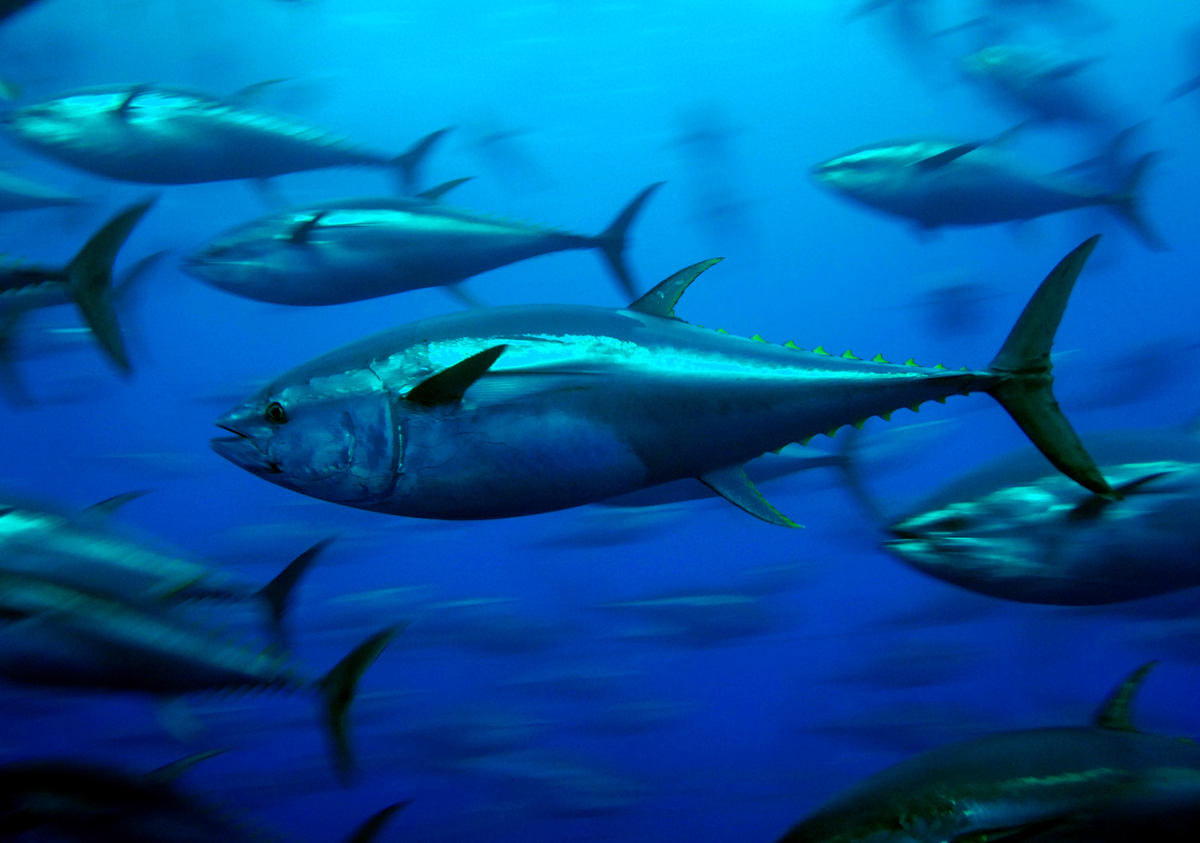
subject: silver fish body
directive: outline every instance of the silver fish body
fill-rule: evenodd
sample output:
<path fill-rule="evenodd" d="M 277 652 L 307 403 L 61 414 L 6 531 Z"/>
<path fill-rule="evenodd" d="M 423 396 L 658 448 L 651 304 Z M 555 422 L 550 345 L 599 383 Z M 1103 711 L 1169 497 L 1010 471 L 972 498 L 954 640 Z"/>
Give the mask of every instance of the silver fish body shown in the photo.
<path fill-rule="evenodd" d="M 916 221 L 922 228 L 980 225 L 1029 219 L 1079 208 L 1112 203 L 1112 193 L 1091 187 L 1076 180 L 1037 171 L 1013 155 L 995 147 L 980 146 L 947 161 L 936 156 L 948 156 L 965 145 L 951 140 L 922 139 L 905 142 L 893 142 L 862 147 L 819 164 L 812 174 L 819 183 L 870 207 Z"/>
<path fill-rule="evenodd" d="M 1029 358 L 1026 350 L 1050 341 L 1070 288 L 1093 241 L 1062 262 L 1035 296 L 1013 337 L 1035 323 L 1046 327 L 1029 343 L 1010 340 L 989 370 L 957 371 L 839 357 L 734 337 L 683 322 L 671 310 L 687 284 L 715 260 L 687 267 L 623 310 L 576 306 L 514 306 L 457 313 L 408 324 L 344 347 L 284 374 L 216 423 L 236 435 L 212 441 L 217 452 L 263 479 L 314 497 L 364 509 L 424 518 L 465 519 L 507 517 L 568 508 L 682 478 L 695 476 L 745 510 L 774 523 L 789 524 L 751 486 L 740 466 L 770 450 L 904 407 L 980 390 L 1005 391 L 1034 367 L 1047 372 L 1048 355 Z M 1048 321 L 1038 304 L 1053 287 L 1055 315 Z M 1071 440 L 1065 418 L 1053 425 Z"/>
<path fill-rule="evenodd" d="M 378 165 L 391 163 L 390 157 L 358 147 L 346 139 L 298 121 L 269 114 L 238 103 L 178 89 L 149 85 L 96 87 L 69 92 L 48 101 L 17 108 L 0 117 L 0 123 L 18 143 L 70 166 L 119 180 L 159 184 L 182 184 L 249 178 L 265 178 L 293 172 L 350 165 Z"/>
<path fill-rule="evenodd" d="M 43 578 L 59 584 L 126 601 L 153 602 L 175 597 L 218 596 L 233 598 L 252 596 L 254 589 L 240 584 L 221 572 L 188 559 L 183 554 L 160 548 L 114 528 L 100 513 L 86 511 L 76 514 L 6 496 L 0 499 L 0 571 Z"/>
<path fill-rule="evenodd" d="M 894 536 L 884 546 L 911 566 L 927 574 L 977 592 L 1016 601 L 1062 605 L 1093 605 L 1126 601 L 1200 586 L 1200 437 L 1186 431 L 1144 430 L 1085 434 L 1084 443 L 1122 499 L 1109 501 L 1060 481 L 1045 459 L 1031 449 L 1009 454 L 958 479 L 890 527 Z"/>
<path fill-rule="evenodd" d="M 1055 51 L 1022 44 L 999 44 L 984 48 L 963 58 L 961 64 L 964 76 L 984 87 L 1018 112 L 1043 122 L 1070 122 L 1112 131 L 1117 127 L 1113 117 L 1094 92 L 1086 86 L 1079 75 L 1095 61 L 1075 58 Z"/>
<path fill-rule="evenodd" d="M 1185 843 L 1200 834 L 1200 748 L 1193 741 L 1137 732 L 1130 713 L 1133 696 L 1154 662 L 1135 671 L 1103 704 L 1090 727 L 1061 727 L 1002 732 L 924 752 L 869 777 L 839 794 L 779 838 L 779 843 L 926 843 L 937 840 L 958 843 L 1007 839 L 1048 843 L 1119 843 L 1145 835 L 1163 843 Z"/>
<path fill-rule="evenodd" d="M 9 680 L 35 685 L 170 694 L 226 687 L 283 687 L 297 685 L 289 662 L 278 654 L 224 641 L 168 611 L 147 606 L 139 606 L 66 587 L 35 577 L 0 571 L 0 674 Z"/>
<path fill-rule="evenodd" d="M 346 200 L 271 214 L 223 234 L 184 258 L 184 270 L 220 289 L 256 300 L 293 305 L 325 305 L 368 299 L 410 290 L 453 284 L 483 272 L 536 256 L 566 250 L 599 248 L 597 238 L 456 209 L 431 200 L 414 197 Z"/>
<path fill-rule="evenodd" d="M 779 843 L 924 843 L 928 841 L 988 840 L 987 832 L 1039 830 L 1038 843 L 1085 840 L 1100 843 L 1127 841 L 1131 832 L 1163 831 L 1155 840 L 1185 841 L 1200 830 L 1200 751 L 1195 744 L 1164 736 L 1082 727 L 1005 732 L 928 751 L 872 776 L 843 792 L 780 838 Z"/>

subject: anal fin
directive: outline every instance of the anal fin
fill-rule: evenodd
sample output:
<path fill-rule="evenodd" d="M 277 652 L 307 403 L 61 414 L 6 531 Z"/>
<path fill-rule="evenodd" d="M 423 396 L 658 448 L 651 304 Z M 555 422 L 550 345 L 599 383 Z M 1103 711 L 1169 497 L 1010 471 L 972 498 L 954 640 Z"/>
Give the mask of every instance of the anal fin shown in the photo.
<path fill-rule="evenodd" d="M 715 492 L 746 512 L 771 524 L 794 528 L 800 527 L 773 507 L 757 490 L 747 476 L 742 466 L 734 465 L 708 473 L 698 478 L 703 483 Z"/>

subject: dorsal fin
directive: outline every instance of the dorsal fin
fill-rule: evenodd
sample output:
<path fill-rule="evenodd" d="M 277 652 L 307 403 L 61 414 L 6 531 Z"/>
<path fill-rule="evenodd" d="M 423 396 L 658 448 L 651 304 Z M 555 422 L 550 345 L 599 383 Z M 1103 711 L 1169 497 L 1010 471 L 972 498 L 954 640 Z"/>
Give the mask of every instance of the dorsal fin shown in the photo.
<path fill-rule="evenodd" d="M 417 194 L 417 198 L 426 199 L 430 201 L 437 201 L 446 193 L 458 186 L 473 179 L 475 177 L 463 177 L 457 179 L 451 180 Z"/>
<path fill-rule="evenodd" d="M 677 272 L 660 283 L 629 305 L 627 309 L 649 315 L 667 318 L 677 318 L 674 313 L 674 307 L 683 293 L 699 274 L 721 261 L 724 258 L 714 258 L 694 264 Z"/>
<path fill-rule="evenodd" d="M 149 490 L 136 490 L 108 498 L 86 508 L 82 511 L 87 514 L 105 518 L 110 516 L 124 505 L 149 493 Z"/>
<path fill-rule="evenodd" d="M 169 784 L 196 764 L 227 751 L 226 749 L 216 749 L 196 753 L 144 774 L 145 779 L 156 784 Z"/>
<path fill-rule="evenodd" d="M 1133 699 L 1145 678 L 1158 661 L 1150 661 L 1138 668 L 1119 686 L 1109 695 L 1094 716 L 1093 723 L 1098 728 L 1133 732 L 1137 731 L 1132 722 L 1131 709 Z"/>
<path fill-rule="evenodd" d="M 293 229 L 289 239 L 292 244 L 303 245 L 307 244 L 312 230 L 328 212 L 328 210 L 322 209 L 309 218 L 298 223 Z"/>
<path fill-rule="evenodd" d="M 502 344 L 482 351 L 424 380 L 407 393 L 406 400 L 429 407 L 450 403 L 461 400 L 466 390 L 476 381 L 485 374 L 508 346 Z"/>

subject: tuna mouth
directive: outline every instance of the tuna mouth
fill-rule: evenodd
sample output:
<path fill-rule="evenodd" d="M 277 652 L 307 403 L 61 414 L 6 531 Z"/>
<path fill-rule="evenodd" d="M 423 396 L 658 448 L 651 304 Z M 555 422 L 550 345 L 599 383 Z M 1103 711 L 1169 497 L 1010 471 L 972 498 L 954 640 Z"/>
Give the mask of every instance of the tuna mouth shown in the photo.
<path fill-rule="evenodd" d="M 230 428 L 219 425 L 218 426 L 236 435 L 228 437 L 217 437 L 210 440 L 210 447 L 219 455 L 245 470 L 258 474 L 278 474 L 282 472 L 277 464 L 264 456 L 249 438 Z"/>

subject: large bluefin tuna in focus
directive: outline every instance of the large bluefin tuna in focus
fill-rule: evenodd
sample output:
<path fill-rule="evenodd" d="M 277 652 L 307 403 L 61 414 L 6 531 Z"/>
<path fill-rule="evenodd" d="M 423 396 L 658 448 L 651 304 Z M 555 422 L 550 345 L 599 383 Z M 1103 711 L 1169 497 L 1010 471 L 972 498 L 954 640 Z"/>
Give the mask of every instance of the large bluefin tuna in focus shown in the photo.
<path fill-rule="evenodd" d="M 1042 172 L 993 142 L 958 142 L 945 140 L 921 139 L 868 145 L 817 164 L 812 173 L 817 182 L 860 203 L 889 214 L 914 221 L 922 233 L 946 226 L 971 226 L 1031 220 L 1038 217 L 1091 206 L 1107 207 L 1151 249 L 1162 250 L 1165 245 L 1140 214 L 1138 191 L 1145 172 L 1156 156 L 1147 152 L 1128 169 L 1121 189 L 1114 191 L 1088 184 L 1068 175 Z"/>
<path fill-rule="evenodd" d="M 623 257 L 628 226 L 657 185 L 646 188 L 629 203 L 606 230 L 592 237 L 453 208 L 436 200 L 461 179 L 412 197 L 344 200 L 269 214 L 215 238 L 184 259 L 184 270 L 221 289 L 256 300 L 293 305 L 326 305 L 362 300 L 420 288 L 457 284 L 471 276 L 531 257 L 565 250 L 598 249 L 604 254 L 625 295 L 637 296 Z"/>
<path fill-rule="evenodd" d="M 416 182 L 415 170 L 424 154 L 446 129 L 429 134 L 404 153 L 395 157 L 357 146 L 345 138 L 291 118 L 277 116 L 248 106 L 242 97 L 221 98 L 173 88 L 145 84 L 89 88 L 67 93 L 46 101 L 17 108 L 0 117 L 0 123 L 17 142 L 55 160 L 89 172 L 125 181 L 161 184 L 183 184 L 251 178 L 261 179 L 294 172 L 354 165 L 395 166 L 409 191 Z"/>
<path fill-rule="evenodd" d="M 873 775 L 847 789 L 793 827 L 777 843 L 988 843 L 993 840 L 1020 843 L 1127 843 L 1136 839 L 1161 843 L 1191 843 L 1200 837 L 1200 748 L 1194 741 L 1136 731 L 1129 714 L 1133 696 L 1152 664 L 1139 669 L 1113 693 L 1097 713 L 1091 726 L 1047 728 L 1002 732 L 924 752 Z"/>
<path fill-rule="evenodd" d="M 1095 493 L 1110 491 L 1050 393 L 1050 346 L 1076 278 L 1096 242 L 1094 237 L 1067 256 L 1039 288 L 989 369 L 955 371 L 830 354 L 735 337 L 688 324 L 674 315 L 676 303 L 688 285 L 715 260 L 681 270 L 623 310 L 581 306 L 515 306 L 466 311 L 407 324 L 342 348 L 284 374 L 216 423 L 233 436 L 212 440 L 216 452 L 263 479 L 310 496 L 363 509 L 424 518 L 475 519 L 515 516 L 569 508 L 673 480 L 696 477 L 732 503 L 772 524 L 793 525 L 756 492 L 742 465 L 766 452 L 879 415 L 957 394 L 986 391 L 998 399 L 1057 467 Z"/>
<path fill-rule="evenodd" d="M 1000 457 L 948 485 L 907 516 L 894 521 L 885 547 L 915 568 L 934 577 L 977 592 L 1016 601 L 1062 605 L 1092 605 L 1127 601 L 1200 586 L 1200 438 L 1195 430 L 1129 430 L 1087 434 L 1082 440 L 1121 499 L 1094 495 L 1063 479 L 1032 449 Z"/>

